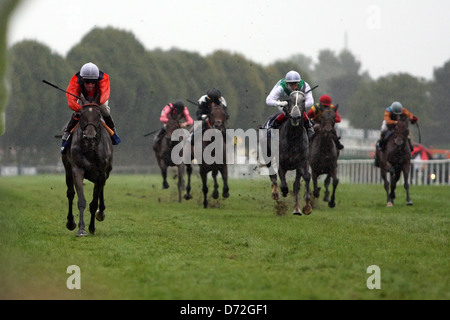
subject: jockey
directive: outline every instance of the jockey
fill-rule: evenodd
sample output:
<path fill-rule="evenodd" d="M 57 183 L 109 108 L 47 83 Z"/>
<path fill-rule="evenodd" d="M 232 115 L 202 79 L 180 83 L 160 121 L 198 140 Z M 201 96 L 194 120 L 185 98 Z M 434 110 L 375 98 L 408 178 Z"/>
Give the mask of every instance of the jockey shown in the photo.
<path fill-rule="evenodd" d="M 227 104 L 225 98 L 224 98 L 219 90 L 215 88 L 211 88 L 213 89 L 208 90 L 207 94 L 199 98 L 198 103 L 198 109 L 196 113 L 198 121 L 199 120 L 204 120 L 209 113 L 211 103 L 214 102 L 219 105 L 222 105 L 227 115 L 227 120 L 229 116 L 227 110 Z"/>
<path fill-rule="evenodd" d="M 201 96 L 198 101 L 198 108 L 196 113 L 197 119 L 202 121 L 204 125 L 204 123 L 207 119 L 207 117 L 210 111 L 210 107 L 213 102 L 218 105 L 222 105 L 226 115 L 227 120 L 229 117 L 227 110 L 227 103 L 221 92 L 217 88 L 213 88 L 208 90 L 206 95 Z M 192 132 L 191 137 L 191 144 L 194 145 L 194 135 L 197 132 Z M 202 132 L 206 130 L 206 126 L 202 126 Z"/>
<path fill-rule="evenodd" d="M 95 103 L 99 105 L 104 120 L 106 124 L 114 133 L 111 137 L 113 144 L 116 145 L 122 142 L 115 132 L 115 125 L 110 113 L 109 101 L 110 95 L 110 82 L 108 74 L 101 71 L 99 69 L 96 65 L 90 62 L 83 65 L 78 73 L 72 77 L 68 86 L 67 91 L 81 98 L 81 100 L 69 94 L 66 94 L 69 106 L 74 112 L 70 120 L 64 129 L 62 140 L 61 153 L 65 155 L 66 151 L 67 142 L 70 136 L 70 132 L 78 122 L 80 117 L 80 113 L 83 105 L 89 103 Z"/>
<path fill-rule="evenodd" d="M 178 100 L 173 103 L 167 104 L 163 109 L 161 113 L 160 120 L 164 125 L 158 133 L 156 140 L 159 141 L 166 132 L 166 125 L 172 115 L 177 114 L 181 114 L 185 121 L 180 123 L 180 128 L 184 128 L 187 126 L 192 126 L 194 121 L 190 115 L 188 108 L 187 108 L 182 100 Z"/>
<path fill-rule="evenodd" d="M 322 112 L 328 108 L 335 109 L 335 107 L 332 103 L 332 98 L 328 95 L 324 95 L 320 97 L 319 102 L 311 107 L 307 114 L 308 117 L 316 122 L 314 126 L 314 131 L 318 130 L 322 115 Z M 339 151 L 345 147 L 340 143 L 339 139 L 340 139 L 337 135 L 335 128 L 333 128 L 333 138 L 336 146 Z M 341 123 L 341 118 L 337 110 L 335 112 L 335 123 Z"/>
<path fill-rule="evenodd" d="M 400 115 L 403 114 L 407 116 L 412 124 L 415 124 L 419 119 L 415 116 L 404 107 L 402 105 L 400 102 L 395 101 L 388 107 L 386 109 L 384 113 L 384 118 L 381 129 L 381 135 L 380 139 L 377 143 L 377 148 L 381 151 L 383 151 L 387 141 L 392 134 L 396 124 L 399 122 L 395 119 Z M 411 147 L 411 152 L 413 149 L 413 147 L 410 140 L 409 142 Z"/>
<path fill-rule="evenodd" d="M 296 90 L 300 91 L 304 93 L 308 91 L 305 96 L 305 109 L 314 105 L 314 100 L 311 89 L 309 84 L 303 80 L 298 72 L 294 71 L 289 71 L 284 78 L 279 80 L 275 85 L 269 94 L 266 99 L 266 104 L 269 106 L 278 107 L 280 112 L 273 122 L 272 128 L 278 129 L 286 118 L 284 107 L 288 105 L 288 101 L 280 101 L 280 99 L 289 97 L 292 92 Z M 312 124 L 304 112 L 303 117 L 305 127 L 308 133 L 308 136 L 311 140 L 311 137 L 314 132 Z"/>

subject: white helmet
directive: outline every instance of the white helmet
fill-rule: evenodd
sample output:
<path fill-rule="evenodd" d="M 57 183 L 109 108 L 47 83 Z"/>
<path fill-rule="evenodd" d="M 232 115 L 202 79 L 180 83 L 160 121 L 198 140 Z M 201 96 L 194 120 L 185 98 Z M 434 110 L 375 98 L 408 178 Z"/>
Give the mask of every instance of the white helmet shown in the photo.
<path fill-rule="evenodd" d="M 285 78 L 287 83 L 297 83 L 301 81 L 301 77 L 299 73 L 295 71 L 290 71 L 286 74 Z"/>
<path fill-rule="evenodd" d="M 80 72 L 80 76 L 84 79 L 92 79 L 97 80 L 99 77 L 99 69 L 96 65 L 91 62 L 84 64 L 81 68 Z"/>
<path fill-rule="evenodd" d="M 399 102 L 396 101 L 392 103 L 390 107 L 393 113 L 398 115 L 402 113 L 403 106 L 401 106 L 403 105 Z"/>

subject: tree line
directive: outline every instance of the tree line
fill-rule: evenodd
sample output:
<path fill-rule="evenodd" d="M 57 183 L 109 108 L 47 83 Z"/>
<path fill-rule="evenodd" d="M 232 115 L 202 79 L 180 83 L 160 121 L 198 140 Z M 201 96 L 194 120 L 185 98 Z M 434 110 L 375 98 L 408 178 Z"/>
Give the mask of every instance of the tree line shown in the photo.
<path fill-rule="evenodd" d="M 399 101 L 419 118 L 422 142 L 427 145 L 449 147 L 449 127 L 446 122 L 450 119 L 448 104 L 450 97 L 450 60 L 443 66 L 434 70 L 434 79 L 428 80 L 401 73 L 372 79 L 368 73 L 361 70 L 361 64 L 349 50 L 343 50 L 338 53 L 325 49 L 320 52 L 316 62 L 301 53 L 265 66 L 253 62 L 240 55 L 224 50 L 218 50 L 207 56 L 174 48 L 166 51 L 159 49 L 149 51 L 129 32 L 109 27 L 93 29 L 63 57 L 53 52 L 46 46 L 35 41 L 26 40 L 16 44 L 9 49 L 9 64 L 8 75 L 10 87 L 6 113 L 6 131 L 0 138 L 0 164 L 43 165 L 53 165 L 60 162 L 60 139 L 55 138 L 73 113 L 68 107 L 65 94 L 43 84 L 42 79 L 47 80 L 65 89 L 70 79 L 84 63 L 92 61 L 111 77 L 111 90 L 110 107 L 122 144 L 115 148 L 115 165 L 147 165 L 156 163 L 151 147 L 152 139 L 143 135 L 162 126 L 159 119 L 162 108 L 168 103 L 180 99 L 185 102 L 190 112 L 194 117 L 197 107 L 187 101 L 196 101 L 212 87 L 218 88 L 228 101 L 229 128 L 257 128 L 277 109 L 266 106 L 265 99 L 276 82 L 290 70 L 297 70 L 311 86 L 320 85 L 313 93 L 316 103 L 322 94 L 330 94 L 334 103 L 338 103 L 341 116 L 348 119 L 353 127 L 379 130 L 385 108 L 395 100 Z"/>

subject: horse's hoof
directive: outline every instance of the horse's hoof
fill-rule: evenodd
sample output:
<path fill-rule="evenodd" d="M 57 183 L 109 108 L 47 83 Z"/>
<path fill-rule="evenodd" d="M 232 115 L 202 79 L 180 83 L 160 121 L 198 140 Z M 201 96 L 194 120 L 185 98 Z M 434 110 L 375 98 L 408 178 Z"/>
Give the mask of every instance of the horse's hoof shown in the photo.
<path fill-rule="evenodd" d="M 298 209 L 294 209 L 293 215 L 296 215 L 301 216 L 302 214 L 302 212 Z"/>
<path fill-rule="evenodd" d="M 102 221 L 105 219 L 105 213 L 103 211 L 101 212 L 98 210 L 97 210 L 95 215 L 97 220 L 101 222 Z"/>
<path fill-rule="evenodd" d="M 406 204 L 409 206 L 412 206 L 413 204 L 413 202 L 412 201 L 408 201 Z"/>
<path fill-rule="evenodd" d="M 288 193 L 286 193 L 282 192 L 282 196 L 285 197 L 287 197 Z"/>
<path fill-rule="evenodd" d="M 333 200 L 333 202 L 330 202 L 332 201 L 328 202 L 328 206 L 331 208 L 333 208 L 337 205 L 336 204 Z"/>
<path fill-rule="evenodd" d="M 272 199 L 278 201 L 279 199 L 279 193 L 272 193 Z"/>
<path fill-rule="evenodd" d="M 312 206 L 310 205 L 305 205 L 307 206 L 303 207 L 303 213 L 306 215 L 310 215 L 312 212 Z"/>
<path fill-rule="evenodd" d="M 163 182 L 162 188 L 164 189 L 168 189 L 169 187 L 169 186 L 168 182 L 164 181 L 166 182 Z"/>
<path fill-rule="evenodd" d="M 218 199 L 219 197 L 219 192 L 218 191 L 214 191 L 212 195 L 213 199 Z"/>
<path fill-rule="evenodd" d="M 231 195 L 227 192 L 222 194 L 223 198 L 227 198 Z"/>
<path fill-rule="evenodd" d="M 189 200 L 192 199 L 192 195 L 190 194 L 185 194 L 184 197 L 185 200 Z"/>
<path fill-rule="evenodd" d="M 318 198 L 320 196 L 320 192 L 321 188 L 318 188 L 316 191 L 315 189 L 313 193 L 314 197 Z"/>
<path fill-rule="evenodd" d="M 77 234 L 77 237 L 86 237 L 88 235 L 86 231 L 84 230 L 79 230 Z"/>
<path fill-rule="evenodd" d="M 73 231 L 76 227 L 76 223 L 73 221 L 68 221 L 66 224 L 66 226 L 69 231 Z"/>
<path fill-rule="evenodd" d="M 95 228 L 91 228 L 93 229 L 89 228 L 89 232 L 91 235 L 95 235 Z"/>
<path fill-rule="evenodd" d="M 387 207 L 393 207 L 393 204 L 390 200 L 387 204 Z"/>

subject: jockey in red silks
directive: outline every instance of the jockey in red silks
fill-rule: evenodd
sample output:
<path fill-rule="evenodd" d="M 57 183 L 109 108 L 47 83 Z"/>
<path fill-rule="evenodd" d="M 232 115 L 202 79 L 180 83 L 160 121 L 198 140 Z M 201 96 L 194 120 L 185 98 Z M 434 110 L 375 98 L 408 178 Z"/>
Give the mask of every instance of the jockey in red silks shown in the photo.
<path fill-rule="evenodd" d="M 116 145 L 122 142 L 115 132 L 115 125 L 111 116 L 109 104 L 110 92 L 110 82 L 108 74 L 101 71 L 99 69 L 96 65 L 90 62 L 83 65 L 78 73 L 73 76 L 70 81 L 66 91 L 72 94 L 66 94 L 69 108 L 74 111 L 72 117 L 64 129 L 62 140 L 61 152 L 62 154 L 66 153 L 67 142 L 70 136 L 70 132 L 75 126 L 78 123 L 82 106 L 88 103 L 95 103 L 99 105 L 104 120 L 106 124 L 114 133 L 111 137 L 113 144 Z M 78 96 L 81 99 L 79 99 L 72 95 Z"/>
<path fill-rule="evenodd" d="M 162 129 L 158 133 L 156 140 L 159 141 L 166 131 L 166 125 L 170 117 L 174 114 L 181 114 L 181 119 L 184 119 L 185 121 L 180 123 L 180 127 L 183 128 L 187 126 L 192 126 L 194 122 L 190 114 L 188 109 L 185 105 L 183 101 L 178 100 L 173 103 L 167 104 L 163 109 L 161 113 L 160 120 L 164 125 Z"/>
<path fill-rule="evenodd" d="M 321 122 L 322 112 L 328 108 L 331 108 L 333 111 L 336 107 L 332 103 L 332 98 L 328 95 L 324 95 L 320 97 L 319 102 L 311 107 L 307 114 L 308 117 L 316 122 L 314 129 L 318 129 L 319 125 L 320 120 Z M 340 139 L 337 135 L 335 128 L 333 128 L 333 139 L 338 150 L 344 149 L 344 146 L 340 143 L 339 139 Z M 335 110 L 335 123 L 341 123 L 341 118 L 337 110 Z"/>

